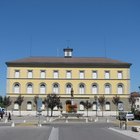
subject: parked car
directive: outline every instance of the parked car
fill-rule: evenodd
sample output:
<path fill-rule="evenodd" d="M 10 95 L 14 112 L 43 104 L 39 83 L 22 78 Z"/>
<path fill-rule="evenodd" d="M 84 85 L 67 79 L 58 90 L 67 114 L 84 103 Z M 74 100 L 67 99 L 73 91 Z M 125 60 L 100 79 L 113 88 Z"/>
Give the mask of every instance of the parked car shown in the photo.
<path fill-rule="evenodd" d="M 121 112 L 123 111 L 119 112 L 119 114 L 118 119 L 121 120 L 126 120 L 126 119 L 130 120 L 134 120 L 134 118 L 135 118 L 133 113 L 131 112 L 127 112 L 125 111 Z"/>
<path fill-rule="evenodd" d="M 139 110 L 135 110 L 134 114 L 135 118 L 135 119 L 140 120 L 140 111 Z"/>
<path fill-rule="evenodd" d="M 5 114 L 5 108 L 1 108 L 0 106 L 0 114 Z"/>

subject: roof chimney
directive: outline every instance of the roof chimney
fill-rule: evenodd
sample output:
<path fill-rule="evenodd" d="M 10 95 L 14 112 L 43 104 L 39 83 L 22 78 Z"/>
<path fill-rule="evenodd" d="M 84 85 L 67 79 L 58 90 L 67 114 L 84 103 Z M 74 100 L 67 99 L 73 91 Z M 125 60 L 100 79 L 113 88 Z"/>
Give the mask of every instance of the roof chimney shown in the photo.
<path fill-rule="evenodd" d="M 68 47 L 64 49 L 63 48 L 64 53 L 64 57 L 67 58 L 72 58 L 72 55 L 73 49 Z"/>

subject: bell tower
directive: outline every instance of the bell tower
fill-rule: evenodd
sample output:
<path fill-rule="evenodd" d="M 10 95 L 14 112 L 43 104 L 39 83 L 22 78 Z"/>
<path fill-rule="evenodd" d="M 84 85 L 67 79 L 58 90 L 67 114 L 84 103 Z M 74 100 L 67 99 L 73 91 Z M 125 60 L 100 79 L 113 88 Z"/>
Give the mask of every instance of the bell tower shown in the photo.
<path fill-rule="evenodd" d="M 64 57 L 67 58 L 72 58 L 72 55 L 73 49 L 68 47 L 64 49 L 63 48 L 64 53 Z"/>

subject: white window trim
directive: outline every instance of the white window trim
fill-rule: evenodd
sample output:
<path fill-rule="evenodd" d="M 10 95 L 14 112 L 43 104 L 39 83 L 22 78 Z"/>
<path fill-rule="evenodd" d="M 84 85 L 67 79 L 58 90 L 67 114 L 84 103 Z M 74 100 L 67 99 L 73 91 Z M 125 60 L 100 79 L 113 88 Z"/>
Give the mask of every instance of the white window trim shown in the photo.
<path fill-rule="evenodd" d="M 71 79 L 72 78 L 72 74 L 71 71 L 66 71 L 66 77 L 67 79 Z"/>
<path fill-rule="evenodd" d="M 33 70 L 28 70 L 28 78 L 33 78 Z"/>
<path fill-rule="evenodd" d="M 20 70 L 15 70 L 15 76 L 13 77 L 18 78 L 20 77 Z"/>
<path fill-rule="evenodd" d="M 53 78 L 59 78 L 59 73 L 56 69 L 53 73 Z"/>
<path fill-rule="evenodd" d="M 105 71 L 105 79 L 110 79 L 110 71 Z"/>
<path fill-rule="evenodd" d="M 93 79 L 97 79 L 98 78 L 97 71 L 92 71 L 92 77 Z"/>
<path fill-rule="evenodd" d="M 80 79 L 84 79 L 85 77 L 85 72 L 83 71 L 79 71 L 79 77 Z"/>
<path fill-rule="evenodd" d="M 46 78 L 46 71 L 45 70 L 41 70 L 40 73 L 40 78 Z"/>

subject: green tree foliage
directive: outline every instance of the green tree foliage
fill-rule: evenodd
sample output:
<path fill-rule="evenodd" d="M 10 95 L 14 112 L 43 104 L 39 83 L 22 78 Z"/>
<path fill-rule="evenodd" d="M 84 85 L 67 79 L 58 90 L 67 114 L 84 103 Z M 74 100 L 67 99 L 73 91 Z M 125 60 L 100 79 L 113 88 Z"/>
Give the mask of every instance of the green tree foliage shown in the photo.
<path fill-rule="evenodd" d="M 114 97 L 113 97 L 112 101 L 116 107 L 116 115 L 117 117 L 118 104 L 120 101 L 120 97 L 116 96 Z"/>
<path fill-rule="evenodd" d="M 62 110 L 62 103 L 60 101 L 60 97 L 55 94 L 48 94 L 47 98 L 45 98 L 47 99 L 43 101 L 46 102 L 47 106 L 47 107 L 51 109 L 51 116 L 53 116 L 53 111 L 54 107 L 58 106 L 57 107 L 57 108 L 61 108 Z"/>
<path fill-rule="evenodd" d="M 12 101 L 11 102 L 10 96 L 3 96 L 5 97 L 0 96 L 0 107 L 5 108 L 6 108 L 7 111 L 7 107 L 11 105 Z"/>
<path fill-rule="evenodd" d="M 21 117 L 21 106 L 24 100 L 24 96 L 19 95 L 16 100 L 16 102 L 19 106 L 20 115 Z"/>
<path fill-rule="evenodd" d="M 4 108 L 2 107 L 4 107 L 3 102 L 3 98 L 4 97 L 0 96 L 0 107 Z"/>
<path fill-rule="evenodd" d="M 129 100 L 128 98 L 130 105 L 131 103 L 131 111 L 134 112 L 135 110 L 135 105 L 134 107 L 136 100 L 137 99 L 135 98 L 140 97 L 139 93 L 135 92 L 132 92 L 130 95 Z"/>
<path fill-rule="evenodd" d="M 37 101 L 39 97 L 37 95 L 33 97 L 35 98 L 33 99 L 36 110 L 36 116 L 37 114 Z"/>
<path fill-rule="evenodd" d="M 103 108 L 105 104 L 106 100 L 105 102 L 105 97 L 104 96 L 100 96 L 98 99 L 98 101 L 100 105 L 102 108 L 102 117 L 103 115 Z"/>
<path fill-rule="evenodd" d="M 85 101 L 81 101 L 80 104 L 84 106 L 84 107 L 87 111 L 87 118 L 88 116 L 88 111 L 92 106 L 93 104 L 87 100 Z"/>
<path fill-rule="evenodd" d="M 6 95 L 3 99 L 3 104 L 7 112 L 8 105 L 9 106 L 10 106 L 12 102 L 9 95 L 8 98 Z"/>

